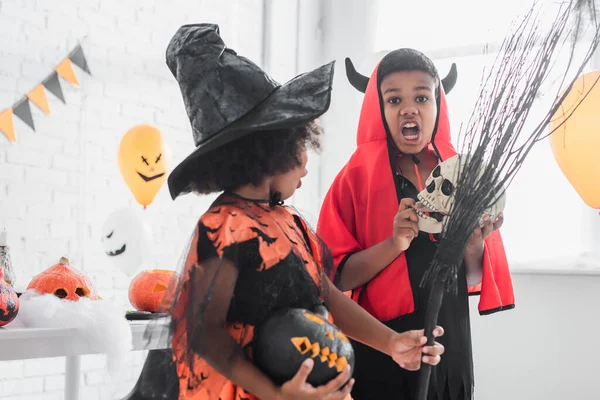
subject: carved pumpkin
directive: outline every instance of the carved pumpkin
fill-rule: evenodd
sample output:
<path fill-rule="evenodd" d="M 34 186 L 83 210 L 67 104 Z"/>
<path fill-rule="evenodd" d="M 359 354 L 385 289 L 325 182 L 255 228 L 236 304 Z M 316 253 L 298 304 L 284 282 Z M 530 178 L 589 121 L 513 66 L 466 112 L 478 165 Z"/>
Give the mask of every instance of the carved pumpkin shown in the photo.
<path fill-rule="evenodd" d="M 349 340 L 338 328 L 316 313 L 301 309 L 286 309 L 274 314 L 257 329 L 255 342 L 253 346 L 253 356 L 255 364 L 276 383 L 281 384 L 289 380 L 296 374 L 304 360 L 310 357 L 314 360 L 314 367 L 306 381 L 314 386 L 319 386 L 325 384 L 336 377 L 343 370 L 345 366 L 349 365 L 352 373 L 355 361 L 353 349 Z"/>
<path fill-rule="evenodd" d="M 17 295 L 13 287 L 4 280 L 4 272 L 2 267 L 0 265 L 0 327 L 8 324 L 15 318 L 18 313 L 19 309 L 19 300 Z"/>
<path fill-rule="evenodd" d="M 53 294 L 61 299 L 77 301 L 82 297 L 86 297 L 92 300 L 99 299 L 96 289 L 91 280 L 78 270 L 70 266 L 68 258 L 62 257 L 58 263 L 52 266 L 35 276 L 29 284 L 27 290 L 33 289 L 42 294 Z"/>
<path fill-rule="evenodd" d="M 134 278 L 130 284 L 128 293 L 130 303 L 136 310 L 140 311 L 157 312 L 160 308 L 165 309 L 169 302 L 169 296 L 165 296 L 172 279 L 176 275 L 174 271 L 166 270 L 147 270 L 141 272 Z"/>

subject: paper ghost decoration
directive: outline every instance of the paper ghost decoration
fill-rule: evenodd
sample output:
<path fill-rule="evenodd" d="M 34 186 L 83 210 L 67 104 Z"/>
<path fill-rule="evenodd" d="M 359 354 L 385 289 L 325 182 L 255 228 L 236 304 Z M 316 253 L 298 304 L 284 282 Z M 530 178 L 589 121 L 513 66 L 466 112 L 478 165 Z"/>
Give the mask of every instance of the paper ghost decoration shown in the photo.
<path fill-rule="evenodd" d="M 118 152 L 118 163 L 121 174 L 125 182 L 133 194 L 137 202 L 145 207 L 151 204 L 158 192 L 162 187 L 167 178 L 170 165 L 170 156 L 161 131 L 154 127 L 147 125 L 138 125 L 129 130 L 122 138 Z"/>
<path fill-rule="evenodd" d="M 121 208 L 116 210 L 109 215 L 103 224 L 101 240 L 104 252 L 111 260 L 115 266 L 129 277 L 134 276 L 136 272 L 149 257 L 150 245 L 152 234 L 149 226 L 143 219 L 142 211 L 125 208 Z"/>

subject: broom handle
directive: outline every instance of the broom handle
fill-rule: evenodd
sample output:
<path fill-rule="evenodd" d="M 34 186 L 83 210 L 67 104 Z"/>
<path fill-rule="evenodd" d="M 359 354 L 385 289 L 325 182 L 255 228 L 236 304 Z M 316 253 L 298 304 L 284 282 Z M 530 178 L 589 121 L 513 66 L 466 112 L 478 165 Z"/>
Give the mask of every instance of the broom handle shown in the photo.
<path fill-rule="evenodd" d="M 433 331 L 437 325 L 438 316 L 442 304 L 444 289 L 444 284 L 441 279 L 437 278 L 434 282 L 429 298 L 425 318 L 424 330 L 427 337 L 427 346 L 433 346 L 435 342 L 435 338 L 433 336 Z M 422 363 L 420 369 L 417 400 L 427 400 L 430 378 L 433 366 L 429 364 Z"/>

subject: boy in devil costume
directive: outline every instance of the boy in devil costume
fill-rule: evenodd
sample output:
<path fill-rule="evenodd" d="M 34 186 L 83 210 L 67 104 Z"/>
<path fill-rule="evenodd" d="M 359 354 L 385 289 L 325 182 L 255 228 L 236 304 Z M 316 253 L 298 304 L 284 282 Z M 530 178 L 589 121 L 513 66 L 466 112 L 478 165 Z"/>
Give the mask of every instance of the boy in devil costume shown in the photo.
<path fill-rule="evenodd" d="M 418 231 L 418 217 L 413 209 L 418 192 L 423 190 L 423 184 L 439 162 L 457 154 L 450 141 L 450 126 L 445 94 L 451 90 L 456 81 L 456 68 L 454 64 L 448 76 L 441 81 L 432 61 L 420 52 L 410 49 L 400 49 L 385 55 L 369 79 L 357 73 L 348 58 L 346 62 L 347 75 L 354 87 L 365 94 L 358 128 L 357 149 L 334 181 L 324 200 L 317 231 L 332 251 L 341 289 L 351 292 L 351 297 L 372 315 L 397 332 L 423 328 L 429 287 L 420 288 L 421 279 L 436 251 L 436 236 Z M 473 395 L 473 373 L 468 294 L 480 294 L 479 313 L 489 314 L 515 307 L 512 283 L 502 242 L 498 229 L 502 223 L 502 215 L 496 221 L 486 221 L 485 226 L 473 232 L 458 279 L 458 295 L 446 295 L 437 322 L 445 328 L 445 336 L 440 341 L 446 348 L 445 358 L 434 368 L 429 395 L 432 400 L 471 400 Z M 400 369 L 382 354 L 359 343 L 353 343 L 356 356 L 356 382 L 352 394 L 355 400 L 415 399 L 419 373 Z"/>
<path fill-rule="evenodd" d="M 440 345 L 424 346 L 423 330 L 397 333 L 382 324 L 359 307 L 333 285 L 330 280 L 333 261 L 328 250 L 296 212 L 283 204 L 301 185 L 301 179 L 306 175 L 307 147 L 318 147 L 320 130 L 314 121 L 329 108 L 334 63 L 327 64 L 280 85 L 253 63 L 226 46 L 221 39 L 218 26 L 213 24 L 183 25 L 171 40 L 167 49 L 167 64 L 179 84 L 197 148 L 175 168 L 167 180 L 172 199 L 190 192 L 205 194 L 222 192 L 197 222 L 175 289 L 170 315 L 173 352 L 180 384 L 179 398 L 203 400 L 292 400 L 299 399 L 348 400 L 353 381 L 348 366 L 335 378 L 322 386 L 314 387 L 306 382 L 314 361 L 308 358 L 293 378 L 278 386 L 253 363 L 253 348 L 261 326 L 274 312 L 291 308 L 312 310 L 335 322 L 347 335 L 377 349 L 407 368 L 418 369 L 422 362 L 436 365 L 444 349 Z M 438 327 L 434 335 L 439 336 L 444 332 Z"/>

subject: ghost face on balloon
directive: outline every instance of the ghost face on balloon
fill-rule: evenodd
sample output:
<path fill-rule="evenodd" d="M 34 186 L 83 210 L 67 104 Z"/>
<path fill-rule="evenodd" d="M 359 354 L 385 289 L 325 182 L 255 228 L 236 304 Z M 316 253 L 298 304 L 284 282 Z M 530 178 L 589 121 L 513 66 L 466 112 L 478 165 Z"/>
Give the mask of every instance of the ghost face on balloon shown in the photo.
<path fill-rule="evenodd" d="M 142 218 L 141 212 L 127 208 L 123 208 L 117 210 L 110 214 L 104 223 L 102 230 L 102 237 L 101 239 L 104 252 L 111 260 L 116 267 L 128 276 L 133 276 L 137 270 L 147 259 L 150 248 L 151 232 L 149 227 Z"/>

